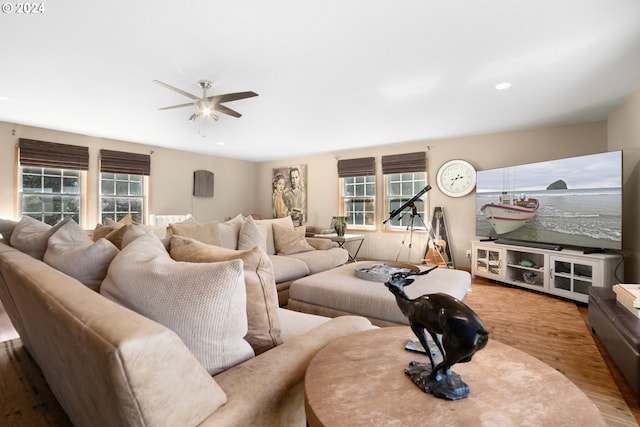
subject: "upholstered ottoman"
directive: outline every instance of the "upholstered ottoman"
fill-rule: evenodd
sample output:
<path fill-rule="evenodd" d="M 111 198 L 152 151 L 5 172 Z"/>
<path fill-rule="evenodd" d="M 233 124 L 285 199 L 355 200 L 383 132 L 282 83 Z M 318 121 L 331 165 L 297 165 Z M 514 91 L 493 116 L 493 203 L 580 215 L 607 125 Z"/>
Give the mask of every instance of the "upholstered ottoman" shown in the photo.
<path fill-rule="evenodd" d="M 295 280 L 290 286 L 288 309 L 331 317 L 349 314 L 355 314 L 366 317 L 376 326 L 389 326 L 408 323 L 396 303 L 395 298 L 383 283 L 358 278 L 354 272 L 356 268 L 360 269 L 368 265 L 381 264 L 382 260 L 353 263 Z M 409 297 L 414 298 L 424 294 L 443 292 L 462 300 L 470 288 L 471 276 L 465 271 L 443 268 L 438 268 L 424 276 L 417 276 L 412 284 L 406 287 L 405 291 Z M 421 270 L 427 266 L 419 266 Z"/>

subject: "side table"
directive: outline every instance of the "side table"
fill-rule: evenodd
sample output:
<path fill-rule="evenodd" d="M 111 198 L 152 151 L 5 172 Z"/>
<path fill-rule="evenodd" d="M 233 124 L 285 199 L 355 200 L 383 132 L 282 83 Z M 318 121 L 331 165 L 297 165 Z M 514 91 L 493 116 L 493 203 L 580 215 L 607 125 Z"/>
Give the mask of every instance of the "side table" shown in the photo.
<path fill-rule="evenodd" d="M 467 398 L 455 401 L 443 400 L 421 391 L 403 371 L 411 360 L 426 361 L 428 357 L 403 350 L 407 340 L 414 337 L 410 329 L 404 326 L 375 329 L 346 336 L 331 343 L 318 352 L 308 367 L 305 378 L 305 408 L 309 427 L 350 426 L 410 426 L 415 425 L 462 426 L 511 425 L 577 425 L 606 426 L 598 410 L 589 398 L 573 383 L 553 368 L 526 353 L 491 339 L 484 349 L 475 354 L 471 362 L 457 364 L 452 367 L 470 387 L 470 394 Z"/>
<path fill-rule="evenodd" d="M 365 236 L 362 234 L 351 234 L 347 233 L 342 236 L 338 236 L 335 232 L 331 234 L 315 234 L 314 237 L 320 238 L 324 238 L 338 243 L 339 247 L 344 248 L 348 251 L 348 249 L 344 247 L 346 242 L 350 242 L 359 241 L 359 244 L 356 249 L 353 255 L 349 254 L 349 259 L 354 262 L 358 261 L 356 258 L 361 247 L 364 241 Z"/>

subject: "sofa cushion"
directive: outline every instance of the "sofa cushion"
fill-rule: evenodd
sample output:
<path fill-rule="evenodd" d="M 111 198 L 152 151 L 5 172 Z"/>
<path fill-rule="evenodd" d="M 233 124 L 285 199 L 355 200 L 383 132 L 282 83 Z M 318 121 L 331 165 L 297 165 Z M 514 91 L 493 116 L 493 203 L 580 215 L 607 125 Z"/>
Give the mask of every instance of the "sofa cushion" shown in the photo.
<path fill-rule="evenodd" d="M 28 216 L 23 216 L 15 227 L 11 236 L 10 245 L 15 248 L 39 260 L 42 260 L 47 247 L 49 237 L 60 227 L 71 218 L 65 218 L 53 227 L 43 222 L 37 220 Z"/>
<path fill-rule="evenodd" d="M 177 235 L 189 238 L 192 238 L 204 243 L 214 245 L 220 245 L 220 240 L 218 234 L 218 223 L 206 223 L 202 224 L 198 223 L 175 223 L 169 225 L 169 235 Z"/>
<path fill-rule="evenodd" d="M 255 353 L 259 354 L 281 343 L 280 334 L 281 330 L 278 312 L 278 298 L 273 267 L 271 261 L 265 252 L 257 247 L 243 251 L 224 248 L 218 246 L 208 245 L 189 238 L 174 236 L 171 241 L 171 257 L 177 261 L 200 262 L 215 262 L 239 259 L 243 260 L 243 266 L 247 297 L 248 332 L 245 338 L 253 348 Z"/>
<path fill-rule="evenodd" d="M 179 335 L 186 345 L 210 374 L 221 372 L 254 356 L 252 348 L 243 338 L 247 332 L 246 295 L 241 259 L 217 263 L 190 263 L 173 261 L 162 243 L 153 233 L 148 232 L 126 246 L 113 260 L 100 290 L 101 294 L 171 329 Z"/>
<path fill-rule="evenodd" d="M 267 232 L 267 251 L 266 249 L 268 255 L 275 255 L 276 253 L 273 231 L 272 225 L 275 224 L 292 229 L 294 228 L 293 222 L 290 216 L 285 216 L 287 217 L 269 219 L 257 220 L 256 221 L 258 224 L 264 226 Z"/>
<path fill-rule="evenodd" d="M 115 245 L 104 238 L 93 242 L 88 236 L 85 230 L 71 219 L 57 229 L 49 239 L 43 261 L 60 271 L 78 280 L 94 291 L 98 291 L 101 284 L 107 273 L 108 268 L 112 260 L 119 252 Z"/>
<path fill-rule="evenodd" d="M 140 226 L 132 224 L 128 224 L 118 227 L 107 226 L 100 228 L 96 228 L 98 235 L 114 244 L 119 250 L 123 249 L 126 245 L 136 238 L 146 233 Z M 96 235 L 96 231 L 94 230 L 93 240 L 97 242 Z M 108 228 L 109 232 L 105 234 Z"/>
<path fill-rule="evenodd" d="M 288 255 L 288 257 L 303 261 L 308 267 L 310 274 L 314 274 L 328 270 L 345 264 L 348 260 L 348 253 L 346 249 L 335 247 L 327 250 L 308 252 L 304 252 Z"/>
<path fill-rule="evenodd" d="M 273 265 L 275 274 L 275 278 L 276 284 L 306 276 L 311 273 L 310 272 L 309 268 L 305 262 L 292 256 L 269 255 Z"/>
<path fill-rule="evenodd" d="M 313 247 L 317 250 L 326 250 L 330 249 L 334 247 L 338 247 L 337 244 L 329 239 L 316 237 L 306 237 L 307 242 Z"/>
<path fill-rule="evenodd" d="M 274 223 L 272 224 L 275 248 L 278 255 L 285 255 L 294 254 L 302 252 L 314 251 L 315 250 L 305 239 L 305 227 L 291 228 Z"/>
<path fill-rule="evenodd" d="M 110 233 L 114 230 L 120 227 L 106 226 L 108 225 L 98 223 L 94 229 L 91 236 L 94 242 L 101 238 L 104 238 Z"/>
<path fill-rule="evenodd" d="M 238 214 L 237 216 L 227 221 L 218 224 L 219 247 L 220 246 L 230 249 L 238 249 L 238 238 L 241 227 L 244 222 L 244 218 L 242 214 Z"/>
<path fill-rule="evenodd" d="M 251 249 L 255 247 L 259 247 L 266 252 L 267 248 L 267 233 L 265 225 L 258 225 L 254 219 L 249 216 L 245 220 L 240 229 L 238 237 L 238 250 L 244 250 Z"/>
<path fill-rule="evenodd" d="M 3 239 L 8 243 L 10 242 L 11 234 L 12 234 L 15 227 L 18 223 L 19 222 L 11 220 L 5 219 L 0 219 L 0 235 L 2 235 Z"/>
<path fill-rule="evenodd" d="M 167 235 L 167 226 L 155 226 L 144 224 L 139 223 L 133 220 L 131 214 L 126 214 L 122 219 L 117 222 L 109 218 L 105 218 L 105 223 L 104 225 L 111 228 L 111 230 L 117 229 L 127 225 L 135 225 L 141 228 L 144 232 L 151 231 L 157 236 L 161 239 L 165 238 Z M 98 238 L 104 237 L 106 236 L 100 234 Z M 98 240 L 95 236 L 93 240 Z"/>
<path fill-rule="evenodd" d="M 113 219 L 107 218 L 105 220 L 105 224 L 108 226 L 113 226 L 118 227 L 123 225 L 138 224 L 140 224 L 134 221 L 131 214 L 126 214 L 124 217 L 117 221 L 111 220 Z"/>

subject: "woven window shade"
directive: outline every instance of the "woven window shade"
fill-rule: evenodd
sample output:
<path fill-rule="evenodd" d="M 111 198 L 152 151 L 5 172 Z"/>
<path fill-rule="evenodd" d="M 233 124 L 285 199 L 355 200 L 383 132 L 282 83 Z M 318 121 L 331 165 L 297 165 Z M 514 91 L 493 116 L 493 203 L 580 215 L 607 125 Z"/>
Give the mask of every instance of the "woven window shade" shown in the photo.
<path fill-rule="evenodd" d="M 19 151 L 19 161 L 21 166 L 50 167 L 65 169 L 82 170 L 88 170 L 89 164 L 89 151 L 87 147 L 33 140 L 20 138 L 18 143 Z"/>
<path fill-rule="evenodd" d="M 150 176 L 150 155 L 122 152 L 102 149 L 104 150 L 100 150 L 100 172 L 140 175 Z"/>
<path fill-rule="evenodd" d="M 426 172 L 426 152 L 415 152 L 411 153 L 385 156 L 382 157 L 382 166 L 383 174 L 405 173 L 416 172 Z"/>
<path fill-rule="evenodd" d="M 366 158 L 350 159 L 338 160 L 338 176 L 341 177 L 364 176 L 375 175 L 375 157 L 368 157 Z"/>

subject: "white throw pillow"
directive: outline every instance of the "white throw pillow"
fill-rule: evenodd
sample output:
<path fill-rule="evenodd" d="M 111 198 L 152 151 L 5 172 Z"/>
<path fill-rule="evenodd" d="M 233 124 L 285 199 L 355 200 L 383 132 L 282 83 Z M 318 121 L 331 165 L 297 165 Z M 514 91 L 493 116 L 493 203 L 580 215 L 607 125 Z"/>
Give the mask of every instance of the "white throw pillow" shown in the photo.
<path fill-rule="evenodd" d="M 105 239 L 100 239 L 94 242 L 88 236 L 86 232 L 75 221 L 70 220 L 57 229 L 48 241 L 47 249 L 43 257 L 43 261 L 60 271 L 78 280 L 93 290 L 98 291 L 101 284 L 106 275 L 110 263 L 119 252 L 113 243 Z"/>
<path fill-rule="evenodd" d="M 231 249 L 238 249 L 238 237 L 241 227 L 245 220 L 241 213 L 237 215 L 237 216 L 227 221 L 218 224 L 218 229 L 219 245 L 226 248 Z"/>
<path fill-rule="evenodd" d="M 179 335 L 185 344 L 212 376 L 253 357 L 254 353 L 250 345 L 243 338 L 247 332 L 246 291 L 244 282 L 242 260 L 237 260 L 215 263 L 194 263 L 173 261 L 162 243 L 151 231 L 130 243 L 113 260 L 100 290 L 101 294 L 171 329 Z"/>
<path fill-rule="evenodd" d="M 53 227 L 43 222 L 37 220 L 28 216 L 23 216 L 14 229 L 11 235 L 10 246 L 11 246 L 39 260 L 42 260 L 47 247 L 49 237 L 61 226 L 71 219 L 67 217 Z"/>
<path fill-rule="evenodd" d="M 281 343 L 281 331 L 279 317 L 279 305 L 273 265 L 271 259 L 262 249 L 255 247 L 246 251 L 229 249 L 200 242 L 196 240 L 179 236 L 172 236 L 170 250 L 171 257 L 177 261 L 200 262 L 217 262 L 238 259 L 242 259 L 247 296 L 247 308 L 248 330 L 245 338 L 253 348 L 255 353 L 259 354 Z"/>
<path fill-rule="evenodd" d="M 266 252 L 267 248 L 267 232 L 265 227 L 258 225 L 254 219 L 249 216 L 243 223 L 238 236 L 238 250 L 246 250 L 258 247 Z"/>

